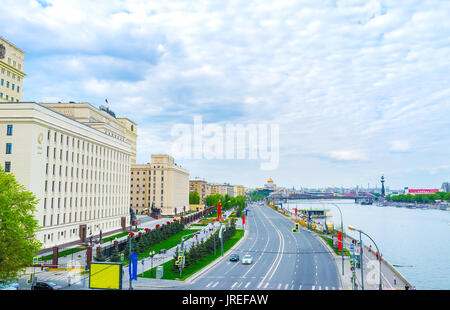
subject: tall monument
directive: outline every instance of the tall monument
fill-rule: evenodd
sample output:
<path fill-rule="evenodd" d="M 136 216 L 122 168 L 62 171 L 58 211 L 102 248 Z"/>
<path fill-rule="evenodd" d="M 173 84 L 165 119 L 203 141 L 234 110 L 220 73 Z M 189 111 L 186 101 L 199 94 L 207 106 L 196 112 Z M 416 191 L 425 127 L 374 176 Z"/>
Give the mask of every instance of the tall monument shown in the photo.
<path fill-rule="evenodd" d="M 385 180 L 384 179 L 384 175 L 382 175 L 381 180 L 382 185 L 381 192 L 381 196 L 384 197 L 385 197 L 385 189 L 384 184 Z"/>

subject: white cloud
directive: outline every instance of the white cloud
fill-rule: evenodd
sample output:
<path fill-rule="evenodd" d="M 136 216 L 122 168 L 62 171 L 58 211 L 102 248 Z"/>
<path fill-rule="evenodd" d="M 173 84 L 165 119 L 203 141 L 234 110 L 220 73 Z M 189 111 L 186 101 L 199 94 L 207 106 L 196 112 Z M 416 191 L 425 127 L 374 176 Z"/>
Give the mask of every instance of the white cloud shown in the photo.
<path fill-rule="evenodd" d="M 407 140 L 398 140 L 396 141 L 392 141 L 391 144 L 390 150 L 393 152 L 406 152 L 411 150 L 411 142 Z"/>
<path fill-rule="evenodd" d="M 0 23 L 2 35 L 27 51 L 25 64 L 24 99 L 40 102 L 47 98 L 102 103 L 107 97 L 117 114 L 136 120 L 146 137 L 140 140 L 142 158 L 148 158 L 151 152 L 163 152 L 172 124 L 187 121 L 193 114 L 201 114 L 210 121 L 253 122 L 269 121 L 280 124 L 281 138 L 280 178 L 290 179 L 290 174 L 302 174 L 308 171 L 316 185 L 322 179 L 338 185 L 345 172 L 350 180 L 384 171 L 401 171 L 432 156 L 436 166 L 448 164 L 449 119 L 450 105 L 448 93 L 450 62 L 448 55 L 450 51 L 450 3 L 446 1 L 328 1 L 230 1 L 222 2 L 194 1 L 102 1 L 48 0 L 49 6 L 44 8 L 34 1 L 3 0 L 2 6 L 4 13 Z M 341 162 L 317 174 L 326 161 L 325 157 Z M 291 154 L 309 158 L 302 161 L 292 159 Z M 249 185 L 258 185 L 259 180 L 248 178 Z M 213 170 L 196 172 L 202 175 L 214 174 Z M 414 134 L 414 149 L 408 139 Z M 408 162 L 400 160 L 400 156 L 408 156 Z M 321 160 L 315 154 L 326 154 Z M 444 176 L 437 172 L 436 179 Z"/>

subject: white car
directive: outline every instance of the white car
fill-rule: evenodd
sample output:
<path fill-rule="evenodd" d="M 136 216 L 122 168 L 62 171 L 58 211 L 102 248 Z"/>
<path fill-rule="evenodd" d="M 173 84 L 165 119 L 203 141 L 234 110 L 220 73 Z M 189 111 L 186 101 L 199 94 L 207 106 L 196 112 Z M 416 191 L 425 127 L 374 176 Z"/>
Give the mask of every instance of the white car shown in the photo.
<path fill-rule="evenodd" d="M 250 264 L 252 263 L 252 259 L 251 255 L 247 255 L 249 254 L 245 255 L 242 259 L 242 264 Z"/>

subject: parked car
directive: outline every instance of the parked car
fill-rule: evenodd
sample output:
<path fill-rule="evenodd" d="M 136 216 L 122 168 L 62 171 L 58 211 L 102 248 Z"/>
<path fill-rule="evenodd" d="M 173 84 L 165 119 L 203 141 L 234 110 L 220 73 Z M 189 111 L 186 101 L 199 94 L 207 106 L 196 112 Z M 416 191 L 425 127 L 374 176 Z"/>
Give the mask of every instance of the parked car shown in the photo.
<path fill-rule="evenodd" d="M 159 254 L 166 254 L 167 250 L 165 249 L 161 249 L 159 252 Z"/>
<path fill-rule="evenodd" d="M 252 259 L 251 255 L 247 254 L 243 257 L 242 262 L 242 264 L 250 264 L 252 263 Z"/>
<path fill-rule="evenodd" d="M 32 288 L 32 290 L 58 290 L 62 288 L 63 287 L 59 286 L 52 282 L 37 282 Z"/>
<path fill-rule="evenodd" d="M 233 254 L 231 255 L 229 260 L 232 261 L 239 261 L 239 255 L 237 254 Z"/>

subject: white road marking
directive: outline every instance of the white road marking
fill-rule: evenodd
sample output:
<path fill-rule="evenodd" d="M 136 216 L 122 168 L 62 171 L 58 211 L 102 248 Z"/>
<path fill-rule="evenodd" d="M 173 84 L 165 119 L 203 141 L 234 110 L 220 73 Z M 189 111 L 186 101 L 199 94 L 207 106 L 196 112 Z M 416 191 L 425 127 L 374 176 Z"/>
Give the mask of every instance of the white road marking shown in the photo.
<path fill-rule="evenodd" d="M 216 282 L 212 287 L 216 287 L 219 283 L 220 282 Z"/>
<path fill-rule="evenodd" d="M 268 284 L 269 285 L 268 281 L 264 287 L 265 288 L 267 288 Z"/>
<path fill-rule="evenodd" d="M 278 289 L 280 289 L 282 284 L 280 282 L 277 288 Z"/>
<path fill-rule="evenodd" d="M 248 282 L 245 286 L 246 289 L 251 283 L 252 282 Z"/>
<path fill-rule="evenodd" d="M 315 290 L 315 286 L 312 286 L 312 290 Z"/>

